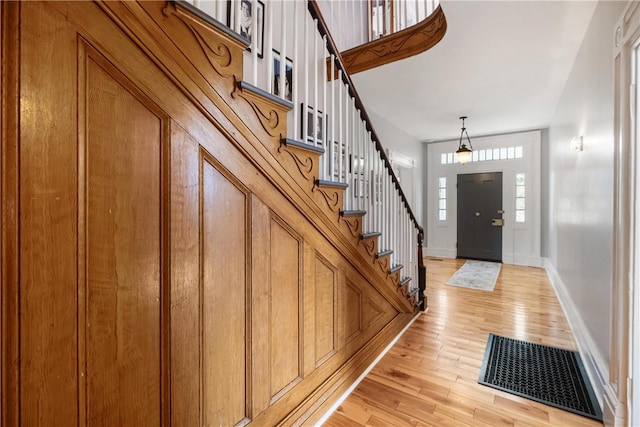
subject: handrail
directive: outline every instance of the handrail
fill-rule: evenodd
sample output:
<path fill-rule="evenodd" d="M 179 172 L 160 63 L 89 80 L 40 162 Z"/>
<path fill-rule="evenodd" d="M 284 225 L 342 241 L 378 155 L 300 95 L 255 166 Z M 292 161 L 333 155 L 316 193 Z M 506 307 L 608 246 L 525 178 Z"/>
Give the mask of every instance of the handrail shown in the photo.
<path fill-rule="evenodd" d="M 422 53 L 433 47 L 441 41 L 447 31 L 447 24 L 444 13 L 439 4 L 433 12 L 423 20 L 414 25 L 361 45 L 342 51 L 342 58 L 350 74 L 361 72 Z"/>
<path fill-rule="evenodd" d="M 436 12 L 441 0 L 387 0 L 383 1 L 343 0 L 339 1 L 331 0 L 318 0 L 318 6 L 320 11 L 326 18 L 325 22 L 334 35 L 336 46 L 343 52 L 378 40 L 385 39 L 397 33 L 416 26 Z"/>
<path fill-rule="evenodd" d="M 391 163 L 346 67 L 344 57 L 340 52 L 316 0 L 295 0 L 288 12 L 284 7 L 287 2 L 278 2 L 280 19 L 279 46 L 274 44 L 273 31 L 264 36 L 260 28 L 274 28 L 274 7 L 264 8 L 270 3 L 259 0 L 220 0 L 215 2 L 199 3 L 204 13 L 209 13 L 220 22 L 226 21 L 230 29 L 242 34 L 240 13 L 252 20 L 244 32 L 249 36 L 243 43 L 250 49 L 244 57 L 248 79 L 242 78 L 241 86 L 260 90 L 268 98 L 293 107 L 288 116 L 286 138 L 301 138 L 298 144 L 323 153 L 317 176 L 312 177 L 318 187 L 334 186 L 343 188 L 344 198 L 342 206 L 332 205 L 328 206 L 343 217 L 349 226 L 360 224 L 360 240 L 376 237 L 376 242 L 362 243 L 369 254 L 385 258 L 378 264 L 388 275 L 406 269 L 406 277 L 397 277 L 398 291 L 410 299 L 417 295 L 415 306 L 425 309 L 425 273 L 422 252 L 424 230 L 418 221 L 394 171 Z M 251 8 L 241 11 L 240 1 L 250 2 Z M 289 26 L 293 29 L 293 37 L 286 37 Z M 299 31 L 303 32 L 303 44 L 299 43 Z M 303 1 L 307 3 L 306 7 L 296 8 Z M 326 70 L 318 65 L 325 63 L 329 65 Z M 258 74 L 258 66 L 265 73 Z M 288 55 L 288 46 L 291 50 L 291 59 Z M 356 237 L 355 231 L 350 229 L 352 235 Z M 292 13 L 294 20 L 286 15 Z M 363 219 L 348 219 L 355 216 Z"/>
<path fill-rule="evenodd" d="M 412 221 L 420 233 L 424 233 L 422 226 L 418 222 L 394 172 L 391 163 L 386 154 L 378 136 L 373 128 L 371 120 L 349 74 L 346 70 L 342 57 L 330 32 L 319 8 L 316 0 L 308 0 L 308 9 L 313 19 L 317 19 L 318 25 L 318 31 L 327 38 L 327 48 L 330 54 L 334 55 L 336 68 L 342 71 L 342 81 L 347 85 L 350 95 L 354 98 L 356 105 L 360 110 L 361 115 L 361 119 L 365 122 L 367 130 L 371 132 L 372 139 L 375 143 L 376 147 L 385 166 L 388 170 L 393 182 L 401 197 L 404 205 L 408 212 Z"/>

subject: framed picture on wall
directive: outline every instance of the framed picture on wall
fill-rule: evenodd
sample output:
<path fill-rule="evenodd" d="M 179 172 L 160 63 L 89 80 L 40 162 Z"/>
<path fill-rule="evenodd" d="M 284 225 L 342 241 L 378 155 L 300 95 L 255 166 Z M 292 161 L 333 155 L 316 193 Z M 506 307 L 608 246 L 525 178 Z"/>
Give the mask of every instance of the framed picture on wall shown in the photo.
<path fill-rule="evenodd" d="M 305 109 L 302 103 L 301 113 L 302 112 L 300 125 L 301 133 L 301 137 L 308 143 L 313 144 L 315 140 L 317 146 L 324 146 L 328 121 L 328 115 L 324 115 L 321 111 L 313 108 L 309 106 Z M 306 119 L 307 127 L 305 136 L 305 113 L 306 115 Z"/>
<path fill-rule="evenodd" d="M 365 197 L 366 195 L 368 180 L 365 180 L 364 169 L 364 157 L 354 155 L 350 155 L 351 160 L 350 165 L 350 171 L 352 179 L 352 183 L 354 190 L 354 197 Z"/>
<path fill-rule="evenodd" d="M 279 51 L 273 50 L 273 90 L 273 94 L 282 98 L 280 87 L 281 83 L 281 74 L 284 70 L 285 75 L 284 84 L 284 99 L 292 102 L 293 67 L 293 63 L 290 58 L 286 58 L 286 62 L 282 65 Z"/>
<path fill-rule="evenodd" d="M 373 199 L 374 203 L 378 204 L 382 204 L 382 184 L 383 180 L 381 174 L 377 174 L 373 171 L 371 171 L 371 192 Z"/>
<path fill-rule="evenodd" d="M 257 54 L 259 58 L 263 58 L 264 34 L 264 26 L 265 6 L 263 2 L 259 0 L 256 3 L 255 20 L 254 17 L 254 4 L 252 0 L 240 0 L 239 11 L 235 5 L 236 3 L 229 0 L 227 3 L 227 26 L 231 28 L 235 28 L 235 31 L 248 39 L 251 44 L 254 40 L 254 36 L 256 37 L 255 41 L 257 49 Z M 239 19 L 237 16 L 239 13 Z"/>
<path fill-rule="evenodd" d="M 346 147 L 346 144 L 335 141 L 334 142 L 331 147 L 332 153 L 333 164 L 332 173 L 333 180 L 343 182 L 345 181 L 347 168 Z"/>

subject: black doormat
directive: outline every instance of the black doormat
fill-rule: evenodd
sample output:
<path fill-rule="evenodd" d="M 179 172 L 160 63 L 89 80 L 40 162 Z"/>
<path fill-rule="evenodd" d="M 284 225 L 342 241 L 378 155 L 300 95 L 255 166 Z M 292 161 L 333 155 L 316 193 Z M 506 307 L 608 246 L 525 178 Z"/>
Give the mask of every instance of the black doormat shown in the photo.
<path fill-rule="evenodd" d="M 578 352 L 512 339 L 490 334 L 488 340 L 478 382 L 491 387 L 600 421 L 602 421 L 602 413 L 581 360 Z"/>

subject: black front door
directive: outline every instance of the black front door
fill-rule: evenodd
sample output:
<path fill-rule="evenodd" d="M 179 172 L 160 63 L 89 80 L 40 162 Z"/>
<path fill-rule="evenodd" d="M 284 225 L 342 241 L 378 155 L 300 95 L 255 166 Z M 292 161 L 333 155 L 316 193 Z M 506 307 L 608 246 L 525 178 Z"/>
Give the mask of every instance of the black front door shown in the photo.
<path fill-rule="evenodd" d="M 502 173 L 497 171 L 492 173 L 464 174 L 458 175 L 457 192 L 457 254 L 458 258 L 465 258 L 498 261 L 502 261 Z"/>

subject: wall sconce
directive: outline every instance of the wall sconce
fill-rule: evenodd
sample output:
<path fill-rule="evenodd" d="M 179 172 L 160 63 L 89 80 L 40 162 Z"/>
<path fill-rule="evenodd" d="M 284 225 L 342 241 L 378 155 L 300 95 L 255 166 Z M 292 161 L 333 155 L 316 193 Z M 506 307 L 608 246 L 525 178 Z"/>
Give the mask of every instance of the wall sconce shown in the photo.
<path fill-rule="evenodd" d="M 583 136 L 580 136 L 572 138 L 571 143 L 571 148 L 577 151 L 583 151 Z"/>

